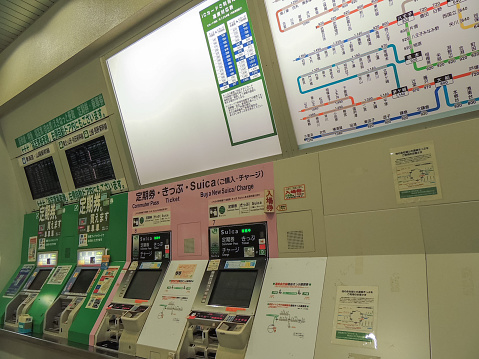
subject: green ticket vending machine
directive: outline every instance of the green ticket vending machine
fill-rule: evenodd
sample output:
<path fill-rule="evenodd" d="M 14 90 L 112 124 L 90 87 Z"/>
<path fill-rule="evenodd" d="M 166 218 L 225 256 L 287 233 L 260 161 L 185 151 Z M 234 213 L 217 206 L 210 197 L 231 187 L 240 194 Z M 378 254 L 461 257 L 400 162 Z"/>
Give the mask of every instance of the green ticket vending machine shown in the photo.
<path fill-rule="evenodd" d="M 39 208 L 39 236 L 44 237 L 44 244 L 39 237 L 39 245 L 49 250 L 58 250 L 58 265 L 52 274 L 51 278 L 46 282 L 38 296 L 32 305 L 28 313 L 33 317 L 33 332 L 37 334 L 42 334 L 45 314 L 48 309 L 61 293 L 75 267 L 75 250 L 78 244 L 75 227 L 78 209 L 76 205 L 70 205 L 62 207 L 57 204 L 51 204 Z M 56 235 L 50 228 L 56 228 Z M 57 226 L 59 222 L 62 226 Z"/>
<path fill-rule="evenodd" d="M 47 280 L 53 278 L 52 274 L 58 263 L 58 251 L 53 251 L 51 252 L 42 252 L 38 254 L 37 264 L 36 268 L 22 289 L 10 302 L 7 306 L 5 312 L 5 318 L 4 327 L 9 330 L 18 331 L 19 319 L 21 315 L 28 314 L 38 296 Z"/>
<path fill-rule="evenodd" d="M 70 277 L 60 296 L 56 300 L 47 311 L 45 316 L 43 337 L 48 339 L 60 342 L 66 342 L 68 337 L 68 332 L 80 309 L 87 296 L 91 292 L 101 270 L 102 259 L 106 252 L 104 248 L 94 248 L 92 249 L 79 249 L 77 253 L 77 265 L 73 273 Z"/>
<path fill-rule="evenodd" d="M 29 262 L 28 257 L 28 251 L 30 240 L 30 238 L 37 240 L 38 220 L 37 214 L 32 213 L 24 216 L 24 223 L 22 243 L 22 248 L 20 264 L 16 271 L 5 287 L 0 293 L 0 323 L 4 323 L 6 307 L 10 302 L 20 291 L 23 287 L 35 268 L 35 260 Z"/>
<path fill-rule="evenodd" d="M 106 261 L 102 263 L 100 273 L 94 281 L 94 283 L 87 292 L 85 298 L 82 302 L 75 305 L 76 313 L 71 324 L 69 322 L 68 337 L 68 342 L 71 346 L 76 344 L 93 345 L 94 335 L 100 324 L 99 319 L 102 315 L 103 309 L 112 291 L 116 291 L 116 284 L 126 264 L 127 224 L 127 213 L 128 193 L 122 193 L 109 197 L 103 192 L 91 194 L 80 199 L 79 203 L 78 224 L 79 249 L 92 249 L 105 248 L 110 258 L 110 262 Z M 76 289 L 72 287 L 70 290 Z"/>

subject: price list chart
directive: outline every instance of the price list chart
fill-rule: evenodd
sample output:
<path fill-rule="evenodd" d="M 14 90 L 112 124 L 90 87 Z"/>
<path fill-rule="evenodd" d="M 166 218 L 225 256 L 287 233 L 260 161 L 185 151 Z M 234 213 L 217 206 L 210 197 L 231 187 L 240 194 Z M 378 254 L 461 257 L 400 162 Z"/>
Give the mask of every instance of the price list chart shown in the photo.
<path fill-rule="evenodd" d="M 417 0 L 312 0 L 301 1 L 280 0 L 265 0 L 268 15 L 298 145 L 300 149 L 380 131 L 479 109 L 479 52 L 477 48 L 479 37 L 479 2 L 472 0 L 447 0 L 443 1 Z"/>
<path fill-rule="evenodd" d="M 238 79 L 235 66 L 234 65 L 232 54 L 230 50 L 230 44 L 228 36 L 226 32 L 226 26 L 223 24 L 207 33 L 210 48 L 212 49 L 213 62 L 215 71 L 217 75 L 218 83 L 221 92 L 237 85 L 238 83 Z"/>
<path fill-rule="evenodd" d="M 238 67 L 240 82 L 243 83 L 260 77 L 261 75 L 259 65 L 249 21 L 246 13 L 245 13 L 232 20 L 228 21 L 228 28 L 232 38 L 234 55 Z"/>
<path fill-rule="evenodd" d="M 233 146 L 273 136 L 277 134 L 258 55 L 253 31 L 251 27 L 246 0 L 225 0 L 216 2 L 200 11 L 200 15 L 213 67 L 231 144 Z"/>

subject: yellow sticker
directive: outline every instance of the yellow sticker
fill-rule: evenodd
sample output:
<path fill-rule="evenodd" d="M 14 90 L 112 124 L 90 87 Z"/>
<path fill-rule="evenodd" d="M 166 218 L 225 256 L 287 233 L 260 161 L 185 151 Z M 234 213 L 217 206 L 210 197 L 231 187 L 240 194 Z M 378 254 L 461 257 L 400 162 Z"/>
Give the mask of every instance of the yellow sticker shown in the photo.
<path fill-rule="evenodd" d="M 207 271 L 213 271 L 218 270 L 221 261 L 220 259 L 216 259 L 214 260 L 210 260 L 209 265 L 208 263 Z"/>

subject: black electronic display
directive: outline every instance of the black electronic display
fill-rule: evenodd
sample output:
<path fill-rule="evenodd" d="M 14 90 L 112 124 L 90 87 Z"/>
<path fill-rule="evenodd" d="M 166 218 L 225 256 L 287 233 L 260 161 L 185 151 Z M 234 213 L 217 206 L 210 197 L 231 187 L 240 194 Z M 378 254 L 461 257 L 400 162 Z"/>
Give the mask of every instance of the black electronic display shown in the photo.
<path fill-rule="evenodd" d="M 106 181 L 115 179 L 115 176 L 105 137 L 102 136 L 64 151 L 68 161 L 75 188 L 79 188 Z"/>
<path fill-rule="evenodd" d="M 60 193 L 62 192 L 60 181 L 56 169 L 53 158 L 51 156 L 44 159 L 24 167 L 25 172 L 31 193 L 34 200 L 45 197 Z"/>
<path fill-rule="evenodd" d="M 267 228 L 266 223 L 255 223 L 253 224 L 247 224 L 226 226 L 214 227 L 210 227 L 209 234 L 210 258 L 242 258 L 267 257 Z"/>
<path fill-rule="evenodd" d="M 132 279 L 124 296 L 124 298 L 129 299 L 134 299 L 149 300 L 160 277 L 161 270 L 138 270 Z"/>
<path fill-rule="evenodd" d="M 40 290 L 48 277 L 52 269 L 40 269 L 35 278 L 28 288 L 28 290 Z"/>
<path fill-rule="evenodd" d="M 170 258 L 170 250 L 171 232 L 166 231 L 164 232 L 159 232 L 143 234 L 137 234 L 133 235 L 132 248 L 133 260 L 148 261 L 161 261 Z"/>
<path fill-rule="evenodd" d="M 78 276 L 69 292 L 74 293 L 86 293 L 90 286 L 98 270 L 96 269 L 82 269 L 78 275 Z"/>
<path fill-rule="evenodd" d="M 229 307 L 233 307 L 248 308 L 251 300 L 258 272 L 255 270 L 225 270 L 219 271 L 215 282 L 213 290 L 209 300 L 209 305 L 215 305 Z"/>

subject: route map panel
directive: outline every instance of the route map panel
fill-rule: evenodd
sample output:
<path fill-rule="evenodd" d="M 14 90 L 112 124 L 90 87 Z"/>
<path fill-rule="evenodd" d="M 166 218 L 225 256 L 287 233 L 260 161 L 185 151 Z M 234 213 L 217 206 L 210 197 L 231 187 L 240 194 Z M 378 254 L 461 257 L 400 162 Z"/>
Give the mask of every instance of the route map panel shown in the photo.
<path fill-rule="evenodd" d="M 420 122 L 478 109 L 479 89 L 479 0 L 446 0 L 442 1 L 420 0 L 265 0 L 268 15 L 298 145 L 300 149 Z"/>

